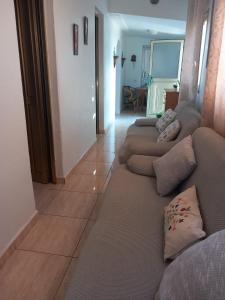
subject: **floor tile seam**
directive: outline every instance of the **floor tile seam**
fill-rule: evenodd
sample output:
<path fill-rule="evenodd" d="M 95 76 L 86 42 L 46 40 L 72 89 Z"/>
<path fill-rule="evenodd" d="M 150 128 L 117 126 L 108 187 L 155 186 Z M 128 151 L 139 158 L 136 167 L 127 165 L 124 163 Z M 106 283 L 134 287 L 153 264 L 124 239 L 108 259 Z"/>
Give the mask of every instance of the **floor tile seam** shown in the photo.
<path fill-rule="evenodd" d="M 72 264 L 72 262 L 74 258 L 72 257 L 71 256 L 70 261 L 65 269 L 65 271 L 63 273 L 62 279 L 60 281 L 58 286 L 55 291 L 53 298 L 52 298 L 53 300 L 56 299 L 57 296 L 59 291 L 60 291 L 60 289 L 63 285 L 63 283 L 66 277 L 67 273 L 69 270 Z"/>
<path fill-rule="evenodd" d="M 19 251 L 27 253 L 40 254 L 44 255 L 48 255 L 60 257 L 69 258 L 73 258 L 73 253 L 70 255 L 65 255 L 57 253 L 47 252 L 49 251 L 43 251 L 31 249 L 26 249 L 21 247 L 20 249 L 20 247 L 16 247 L 15 249 L 15 253 L 17 251 Z"/>
<path fill-rule="evenodd" d="M 65 216 L 54 214 L 47 213 L 41 212 L 40 211 L 39 215 L 42 216 L 57 217 L 67 219 L 75 220 L 79 220 L 79 221 L 83 220 L 85 221 L 89 219 L 89 217 L 85 218 L 77 217 Z"/>

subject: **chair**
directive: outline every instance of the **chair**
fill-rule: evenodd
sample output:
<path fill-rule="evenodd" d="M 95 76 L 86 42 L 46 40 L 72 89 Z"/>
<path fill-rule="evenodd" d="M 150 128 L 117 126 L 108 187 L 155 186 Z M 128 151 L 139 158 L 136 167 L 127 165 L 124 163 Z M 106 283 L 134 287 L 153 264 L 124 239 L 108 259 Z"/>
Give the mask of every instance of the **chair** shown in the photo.
<path fill-rule="evenodd" d="M 123 102 L 124 108 L 128 108 L 128 110 L 131 106 L 135 112 L 135 110 L 137 105 L 138 100 L 138 96 L 135 88 L 133 88 L 129 86 L 124 86 L 123 89 Z"/>

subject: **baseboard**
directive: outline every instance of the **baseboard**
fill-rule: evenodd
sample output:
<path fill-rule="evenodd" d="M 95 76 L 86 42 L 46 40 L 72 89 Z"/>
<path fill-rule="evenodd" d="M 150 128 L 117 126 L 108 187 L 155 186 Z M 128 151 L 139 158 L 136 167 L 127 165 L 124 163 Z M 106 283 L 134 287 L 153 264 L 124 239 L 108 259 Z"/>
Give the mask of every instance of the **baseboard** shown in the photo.
<path fill-rule="evenodd" d="M 99 134 L 105 134 L 105 130 L 103 129 L 99 129 Z"/>
<path fill-rule="evenodd" d="M 66 180 L 67 179 L 63 177 L 59 177 L 57 178 L 56 179 L 56 184 L 65 184 Z"/>
<path fill-rule="evenodd" d="M 25 225 L 22 227 L 6 248 L 2 253 L 0 256 L 0 269 L 2 268 L 6 261 L 13 253 L 17 248 L 18 244 L 21 243 L 21 242 L 34 225 L 37 221 L 38 216 L 38 212 L 36 210 L 35 212 Z"/>

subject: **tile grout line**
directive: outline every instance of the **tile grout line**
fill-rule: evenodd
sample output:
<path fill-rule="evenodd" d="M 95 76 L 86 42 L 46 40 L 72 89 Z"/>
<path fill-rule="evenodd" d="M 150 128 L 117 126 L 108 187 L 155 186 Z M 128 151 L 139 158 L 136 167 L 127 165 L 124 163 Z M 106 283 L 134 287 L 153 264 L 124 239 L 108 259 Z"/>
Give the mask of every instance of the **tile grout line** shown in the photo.
<path fill-rule="evenodd" d="M 72 262 L 74 258 L 72 257 L 71 256 L 70 261 L 68 264 L 67 268 L 66 268 L 64 273 L 62 274 L 62 278 L 59 283 L 58 287 L 57 287 L 54 295 L 52 299 L 54 299 L 52 300 L 56 299 L 57 296 L 59 291 L 60 291 L 61 285 L 62 287 L 65 277 L 66 279 L 67 272 L 68 272 L 70 267 L 72 264 Z"/>

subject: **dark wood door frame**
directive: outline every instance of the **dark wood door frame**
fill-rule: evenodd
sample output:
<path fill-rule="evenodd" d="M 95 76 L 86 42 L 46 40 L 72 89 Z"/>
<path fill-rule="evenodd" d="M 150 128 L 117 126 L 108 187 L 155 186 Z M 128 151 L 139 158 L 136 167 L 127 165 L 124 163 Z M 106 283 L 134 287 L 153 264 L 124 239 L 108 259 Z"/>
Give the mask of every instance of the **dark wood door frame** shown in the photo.
<path fill-rule="evenodd" d="M 96 134 L 99 134 L 100 132 L 99 117 L 100 119 L 99 112 L 100 105 L 99 100 L 99 19 L 98 15 L 95 15 L 95 68 L 96 92 Z"/>
<path fill-rule="evenodd" d="M 50 104 L 49 87 L 47 64 L 47 55 L 44 24 L 44 13 L 43 0 L 14 0 L 16 16 L 21 69 L 26 118 L 28 139 L 31 166 L 32 180 L 43 183 L 56 182 L 55 165 L 52 125 Z"/>

